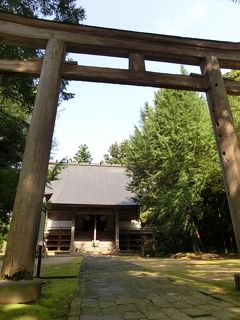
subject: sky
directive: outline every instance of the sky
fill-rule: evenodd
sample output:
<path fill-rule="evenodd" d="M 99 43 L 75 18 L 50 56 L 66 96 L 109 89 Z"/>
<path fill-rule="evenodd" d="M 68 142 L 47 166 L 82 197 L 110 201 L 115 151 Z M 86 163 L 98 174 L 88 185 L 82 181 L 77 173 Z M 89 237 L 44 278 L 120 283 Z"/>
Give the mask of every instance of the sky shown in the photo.
<path fill-rule="evenodd" d="M 99 163 L 107 152 L 111 144 L 128 139 L 134 131 L 134 126 L 139 124 L 140 111 L 147 101 L 152 106 L 156 88 L 106 84 L 71 81 L 67 91 L 75 94 L 75 98 L 64 102 L 59 106 L 55 129 L 54 137 L 57 143 L 57 148 L 53 154 L 54 159 L 59 161 L 64 158 L 72 158 L 77 151 L 79 146 L 83 144 L 87 145 L 93 158 L 93 163 Z M 240 42 L 240 4 L 235 4 L 228 0 L 120 0 L 76 0 L 86 11 L 85 25 L 114 28 L 119 29 L 187 37 Z M 128 68 L 128 59 L 90 56 L 92 55 L 75 55 L 70 56 L 81 65 L 121 68 Z M 146 71 L 180 73 L 180 65 L 165 63 L 146 62 Z M 191 72 L 200 72 L 198 67 L 185 66 Z"/>

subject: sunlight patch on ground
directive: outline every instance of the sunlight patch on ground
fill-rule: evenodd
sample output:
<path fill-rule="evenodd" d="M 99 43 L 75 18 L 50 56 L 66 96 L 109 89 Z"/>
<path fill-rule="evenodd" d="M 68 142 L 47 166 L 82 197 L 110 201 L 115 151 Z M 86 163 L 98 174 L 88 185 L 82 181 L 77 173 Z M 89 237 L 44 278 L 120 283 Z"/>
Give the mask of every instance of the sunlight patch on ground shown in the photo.
<path fill-rule="evenodd" d="M 2 309 L 3 313 L 4 312 L 13 310 L 26 308 L 29 307 L 25 304 L 10 304 L 6 305 L 3 305 L 1 309 Z"/>
<path fill-rule="evenodd" d="M 128 271 L 128 273 L 130 276 L 137 277 L 146 277 L 159 278 L 159 274 L 158 274 L 154 272 L 149 272 L 145 271 L 147 272 L 139 271 Z"/>
<path fill-rule="evenodd" d="M 133 256 L 135 257 L 118 257 L 129 262 L 143 267 L 152 272 L 148 273 L 153 278 L 153 272 L 156 276 L 166 277 L 179 284 L 188 284 L 194 286 L 198 289 L 206 289 L 221 294 L 228 294 L 235 298 L 239 299 L 240 295 L 240 292 L 235 289 L 234 274 L 240 272 L 240 259 L 228 259 L 190 260 L 191 259 L 186 260 L 169 258 L 147 258 Z"/>

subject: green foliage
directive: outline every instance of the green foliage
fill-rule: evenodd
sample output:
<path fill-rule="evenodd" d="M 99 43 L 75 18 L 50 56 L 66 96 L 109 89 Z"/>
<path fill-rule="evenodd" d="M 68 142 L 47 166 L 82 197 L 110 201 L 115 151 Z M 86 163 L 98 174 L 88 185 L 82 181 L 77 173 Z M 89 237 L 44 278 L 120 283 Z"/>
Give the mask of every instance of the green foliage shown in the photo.
<path fill-rule="evenodd" d="M 3 168 L 1 169 L 0 170 L 0 209 L 1 219 L 6 222 L 7 222 L 9 214 L 11 211 L 15 195 L 17 183 L 18 182 L 20 170 L 15 168 Z"/>
<path fill-rule="evenodd" d="M 61 21 L 65 23 L 72 23 L 77 24 L 85 19 L 85 11 L 81 6 L 76 8 L 76 0 L 9 0 L 4 0 L 0 2 L 0 10 L 1 10 L 16 14 L 30 17 L 47 18 L 57 21 Z M 30 77 L 25 76 L 25 77 L 2 75 L 0 82 L 0 101 L 3 99 L 8 100 L 8 104 L 10 104 L 14 101 L 18 101 L 18 104 L 22 106 L 31 113 L 37 89 L 37 81 Z M 17 47 L 13 47 L 2 44 L 0 47 L 0 58 L 3 59 L 20 60 L 32 58 L 39 58 L 43 56 L 42 51 L 36 50 L 31 48 Z M 73 98 L 73 94 L 66 92 L 67 81 L 62 81 L 60 95 L 60 101 Z"/>
<path fill-rule="evenodd" d="M 116 142 L 109 147 L 108 153 L 104 155 L 104 160 L 102 160 L 106 163 L 113 164 L 118 164 L 122 165 L 124 164 L 124 160 L 126 156 L 128 148 L 128 140 L 124 140 L 123 142 L 119 144 Z"/>
<path fill-rule="evenodd" d="M 7 108 L 3 105 L 0 111 L 0 248 L 5 240 L 8 229 L 8 223 L 13 206 L 17 184 L 19 177 L 19 164 L 22 158 L 25 144 L 25 137 L 28 124 L 27 123 L 24 116 L 21 112 L 17 112 L 17 106 L 13 105 L 11 109 Z"/>
<path fill-rule="evenodd" d="M 58 176 L 62 170 L 63 170 L 65 166 L 63 161 L 59 161 L 61 162 L 56 162 L 50 165 L 50 167 L 48 171 L 47 180 L 47 184 L 50 184 L 52 181 L 57 180 L 58 180 Z"/>
<path fill-rule="evenodd" d="M 0 111 L 0 151 L 1 149 L 0 158 L 0 168 L 8 167 L 21 161 L 22 160 L 23 152 L 25 144 L 25 137 L 27 126 L 26 121 L 20 117 L 12 114 L 8 110 L 4 110 L 3 107 Z"/>
<path fill-rule="evenodd" d="M 81 7 L 76 7 L 76 0 L 2 0 L 0 7 L 1 10 L 20 15 L 31 17 L 40 17 L 38 18 L 47 17 L 51 17 L 52 20 L 65 22 L 66 23 L 71 23 L 76 24 L 85 19 L 85 10 Z"/>
<path fill-rule="evenodd" d="M 85 144 L 81 144 L 83 145 L 80 145 L 77 152 L 73 158 L 77 163 L 92 163 L 90 162 L 94 159 L 91 156 L 89 149 L 88 151 L 88 146 Z"/>
<path fill-rule="evenodd" d="M 16 190 L 19 177 L 20 170 L 18 168 L 14 167 L 10 167 L 8 168 L 0 168 L 0 247 L 1 249 L 3 243 L 6 239 L 7 234 L 8 230 L 8 224 L 13 206 Z"/>
<path fill-rule="evenodd" d="M 160 90 L 155 94 L 154 107 L 150 107 L 147 103 L 141 113 L 141 126 L 135 128 L 135 131 L 129 142 L 125 161 L 129 172 L 133 179 L 130 188 L 138 197 L 142 212 L 143 222 L 156 228 L 159 241 L 166 248 L 171 251 L 189 249 L 199 250 L 210 245 L 205 231 L 206 238 L 202 240 L 201 233 L 206 230 L 207 218 L 211 214 L 210 222 L 219 221 L 219 216 L 224 217 L 229 215 L 224 194 L 224 190 L 221 173 L 207 107 L 205 100 L 197 94 L 192 92 L 168 90 Z M 218 201 L 212 205 L 207 196 L 210 192 Z M 217 243 L 212 238 L 213 246 Z M 223 247 L 223 240 L 219 246 Z"/>

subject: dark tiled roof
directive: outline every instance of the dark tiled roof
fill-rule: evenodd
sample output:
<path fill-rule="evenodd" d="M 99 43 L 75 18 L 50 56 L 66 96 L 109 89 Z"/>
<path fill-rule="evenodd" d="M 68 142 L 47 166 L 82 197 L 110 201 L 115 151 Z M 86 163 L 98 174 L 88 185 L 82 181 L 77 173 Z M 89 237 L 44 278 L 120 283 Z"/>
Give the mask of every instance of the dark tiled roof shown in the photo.
<path fill-rule="evenodd" d="M 50 201 L 54 204 L 67 204 L 90 205 L 131 205 L 129 206 L 136 205 L 135 196 L 131 192 L 126 190 L 127 186 L 131 179 L 127 176 L 124 168 L 120 166 L 85 164 L 67 164 L 58 177 L 58 180 L 53 181 L 50 186 L 46 188 L 45 193 L 48 194 L 52 194 Z"/>

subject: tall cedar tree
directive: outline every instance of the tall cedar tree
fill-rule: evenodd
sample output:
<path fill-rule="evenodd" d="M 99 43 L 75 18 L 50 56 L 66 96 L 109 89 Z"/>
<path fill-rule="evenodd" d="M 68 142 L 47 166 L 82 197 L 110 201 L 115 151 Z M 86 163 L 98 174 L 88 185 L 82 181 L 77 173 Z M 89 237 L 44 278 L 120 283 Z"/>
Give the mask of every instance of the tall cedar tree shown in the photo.
<path fill-rule="evenodd" d="M 116 142 L 109 147 L 108 152 L 102 157 L 104 158 L 103 162 L 110 164 L 117 164 L 124 165 L 124 162 L 128 148 L 128 140 L 124 140 L 123 142 L 119 144 Z"/>
<path fill-rule="evenodd" d="M 197 94 L 192 92 L 168 90 L 159 90 L 155 95 L 154 106 L 152 107 L 147 104 L 141 114 L 141 126 L 135 128 L 135 132 L 130 139 L 126 159 L 126 165 L 133 179 L 130 188 L 138 196 L 142 212 L 142 220 L 148 225 L 155 226 L 164 249 L 173 251 L 191 249 L 200 250 L 209 247 L 209 242 L 201 239 L 202 233 L 206 232 L 206 223 L 221 219 L 225 222 L 227 208 L 220 168 L 207 107 L 205 100 Z M 223 208 L 213 208 L 214 199 L 218 197 L 219 202 L 214 204 L 220 207 L 224 202 Z M 212 197 L 212 203 L 209 202 L 206 192 Z M 214 218 L 208 218 L 209 212 Z"/>

